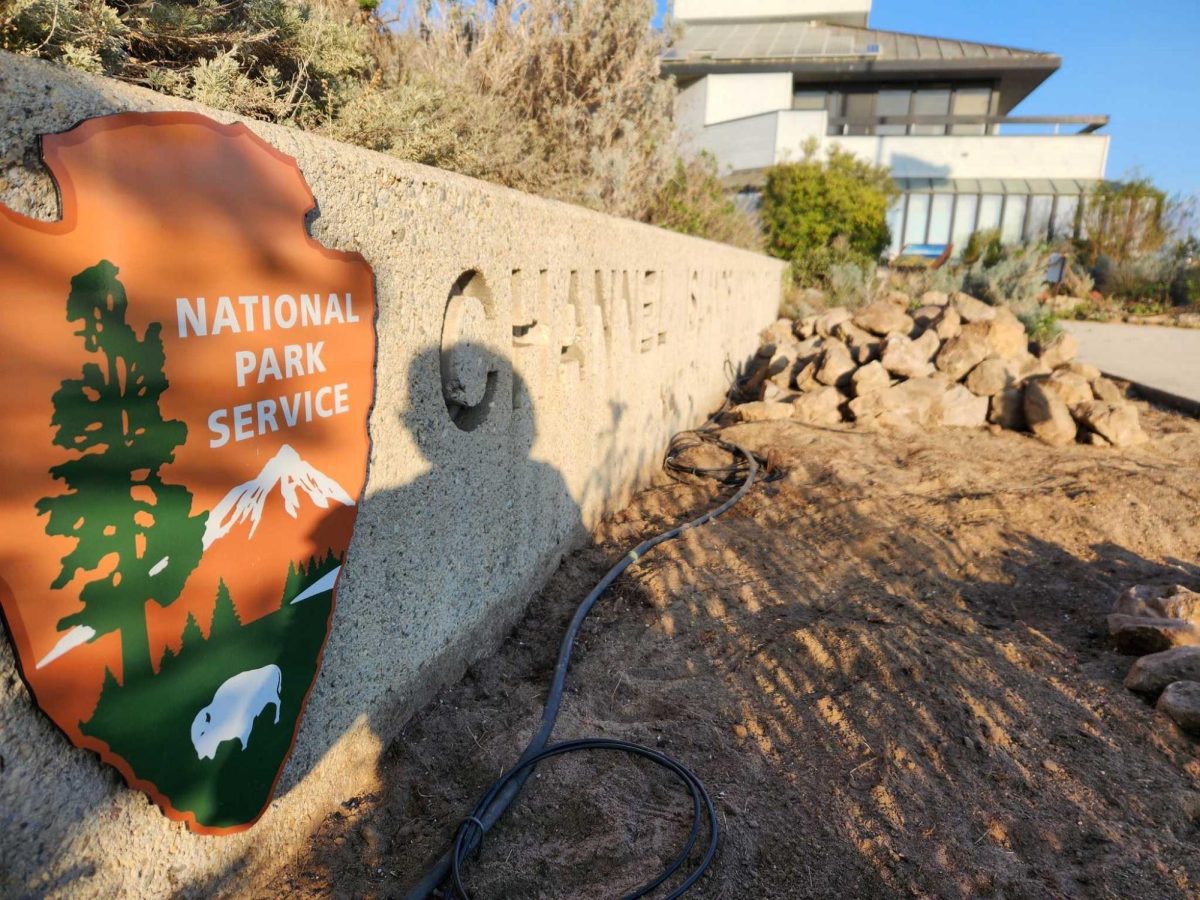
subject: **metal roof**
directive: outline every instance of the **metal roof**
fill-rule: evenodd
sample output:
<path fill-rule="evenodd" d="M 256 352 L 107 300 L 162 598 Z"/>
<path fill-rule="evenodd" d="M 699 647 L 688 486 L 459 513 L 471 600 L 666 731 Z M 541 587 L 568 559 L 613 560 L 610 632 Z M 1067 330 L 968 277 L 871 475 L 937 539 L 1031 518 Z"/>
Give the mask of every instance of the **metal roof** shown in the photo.
<path fill-rule="evenodd" d="M 688 24 L 680 37 L 664 58 L 665 65 L 702 62 L 725 63 L 737 61 L 778 62 L 789 60 L 816 61 L 827 59 L 857 58 L 884 61 L 919 61 L 928 62 L 1034 60 L 1057 63 L 1058 57 L 1053 54 L 989 44 L 809 21 L 746 21 L 742 22 L 699 22 Z"/>
<path fill-rule="evenodd" d="M 905 193 L 1001 194 L 1014 195 L 1081 195 L 1089 193 L 1098 182 L 1093 180 L 1063 179 L 951 179 L 899 178 L 894 180 L 901 191 Z"/>

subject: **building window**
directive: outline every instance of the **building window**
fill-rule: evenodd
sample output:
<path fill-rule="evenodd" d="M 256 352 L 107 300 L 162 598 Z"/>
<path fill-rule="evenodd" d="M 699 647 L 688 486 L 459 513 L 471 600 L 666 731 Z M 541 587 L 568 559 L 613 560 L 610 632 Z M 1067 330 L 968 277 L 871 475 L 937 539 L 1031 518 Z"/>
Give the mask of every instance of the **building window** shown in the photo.
<path fill-rule="evenodd" d="M 1070 195 L 1059 195 L 1057 199 L 1053 216 L 1053 229 L 1052 236 L 1056 238 L 1075 238 L 1076 224 L 1076 219 L 1079 203 L 1079 197 Z"/>
<path fill-rule="evenodd" d="M 952 194 L 933 194 L 930 207 L 930 215 L 927 242 L 933 244 L 948 244 L 951 239 L 951 228 L 956 196 Z"/>
<path fill-rule="evenodd" d="M 887 223 L 891 239 L 890 250 L 892 254 L 897 254 L 901 248 L 905 208 L 907 194 L 901 194 L 897 200 L 893 203 L 887 214 Z"/>
<path fill-rule="evenodd" d="M 959 88 L 955 90 L 952 105 L 952 114 L 956 116 L 986 116 L 990 113 L 991 89 L 987 87 L 976 88 Z M 957 135 L 982 135 L 987 133 L 987 124 L 957 124 L 950 127 L 950 133 Z"/>
<path fill-rule="evenodd" d="M 1008 195 L 1005 200 L 1003 216 L 1001 227 L 1001 239 L 1004 244 L 1019 244 L 1023 241 L 1025 218 L 1028 197 L 1022 195 Z"/>
<path fill-rule="evenodd" d="M 947 89 L 922 89 L 913 93 L 912 114 L 916 116 L 948 116 L 950 112 L 951 91 Z M 946 135 L 946 124 L 930 124 L 928 125 L 913 125 L 911 133 L 915 135 Z"/>
<path fill-rule="evenodd" d="M 1000 219 L 1003 206 L 1004 196 L 997 194 L 985 194 L 980 198 L 976 230 L 987 230 L 1000 228 Z"/>
<path fill-rule="evenodd" d="M 882 117 L 908 117 L 912 92 L 904 88 L 904 90 L 881 90 L 878 95 L 877 106 L 877 116 Z M 907 133 L 907 124 L 879 124 L 876 129 L 877 135 L 903 135 Z"/>
<path fill-rule="evenodd" d="M 908 207 L 903 244 L 916 244 L 925 243 L 929 216 L 931 195 L 918 193 L 909 195 Z"/>
<path fill-rule="evenodd" d="M 825 91 L 795 91 L 793 98 L 793 109 L 805 111 L 821 111 L 826 109 L 826 100 L 827 96 Z"/>
<path fill-rule="evenodd" d="M 951 239 L 956 248 L 957 254 L 960 255 L 965 248 L 970 236 L 975 230 L 976 215 L 979 207 L 979 196 L 972 194 L 956 195 L 955 203 L 953 231 Z"/>
<path fill-rule="evenodd" d="M 845 133 L 849 135 L 870 135 L 874 130 L 873 120 L 876 116 L 876 104 L 877 94 L 872 92 L 854 92 L 844 94 L 844 117 L 849 120 Z"/>
<path fill-rule="evenodd" d="M 1025 237 L 1026 242 L 1042 242 L 1047 240 L 1050 233 L 1051 221 L 1054 203 L 1054 196 L 1038 195 L 1030 198 Z"/>

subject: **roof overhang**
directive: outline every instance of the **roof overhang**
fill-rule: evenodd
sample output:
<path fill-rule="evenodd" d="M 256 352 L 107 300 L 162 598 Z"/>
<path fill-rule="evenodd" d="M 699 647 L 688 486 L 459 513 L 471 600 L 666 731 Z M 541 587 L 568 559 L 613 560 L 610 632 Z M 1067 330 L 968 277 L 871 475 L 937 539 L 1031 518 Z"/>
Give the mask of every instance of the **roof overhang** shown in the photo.
<path fill-rule="evenodd" d="M 732 59 L 708 60 L 663 60 L 663 73 L 684 80 L 715 74 L 791 72 L 799 84 L 823 84 L 831 82 L 850 84 L 882 81 L 923 82 L 978 80 L 996 81 L 1000 97 L 998 114 L 1005 115 L 1060 68 L 1061 58 L 1050 53 L 1034 58 L 939 60 L 884 60 L 859 58 L 808 60 L 803 59 L 741 60 Z"/>

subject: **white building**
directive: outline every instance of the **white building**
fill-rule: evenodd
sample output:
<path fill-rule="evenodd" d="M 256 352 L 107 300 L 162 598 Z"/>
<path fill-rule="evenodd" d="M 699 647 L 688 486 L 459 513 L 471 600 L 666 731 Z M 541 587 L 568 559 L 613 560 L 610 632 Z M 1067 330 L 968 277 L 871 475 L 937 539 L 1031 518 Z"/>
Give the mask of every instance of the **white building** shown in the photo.
<path fill-rule="evenodd" d="M 664 60 L 664 72 L 675 77 L 681 89 L 676 113 L 681 143 L 687 153 L 710 152 L 735 188 L 754 190 L 768 166 L 801 156 L 806 141 L 838 145 L 865 159 L 888 165 L 903 194 L 889 216 L 894 252 L 903 244 L 952 242 L 960 249 L 974 230 L 999 227 L 1008 242 L 1072 235 L 1080 195 L 1104 177 L 1110 137 L 1095 132 L 1109 122 L 1106 116 L 1020 117 L 1009 113 L 1061 66 L 1061 58 L 1049 53 L 867 28 L 872 0 L 674 0 L 674 15 L 683 32 Z"/>

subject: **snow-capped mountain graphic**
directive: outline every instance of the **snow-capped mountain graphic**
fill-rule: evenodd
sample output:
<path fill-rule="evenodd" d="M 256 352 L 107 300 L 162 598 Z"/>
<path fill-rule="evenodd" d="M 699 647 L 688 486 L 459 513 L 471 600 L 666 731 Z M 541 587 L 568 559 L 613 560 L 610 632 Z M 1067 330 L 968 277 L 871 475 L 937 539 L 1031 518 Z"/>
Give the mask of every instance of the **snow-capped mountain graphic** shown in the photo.
<path fill-rule="evenodd" d="M 251 524 L 247 539 L 252 538 L 260 522 L 269 499 L 277 487 L 286 513 L 295 519 L 301 505 L 301 493 L 305 494 L 312 503 L 323 509 L 329 508 L 331 502 L 347 506 L 354 506 L 355 502 L 337 482 L 303 460 L 291 446 L 285 443 L 255 478 L 232 489 L 210 512 L 203 538 L 203 546 L 206 551 L 213 543 L 229 534 L 232 529 L 248 520 Z"/>

